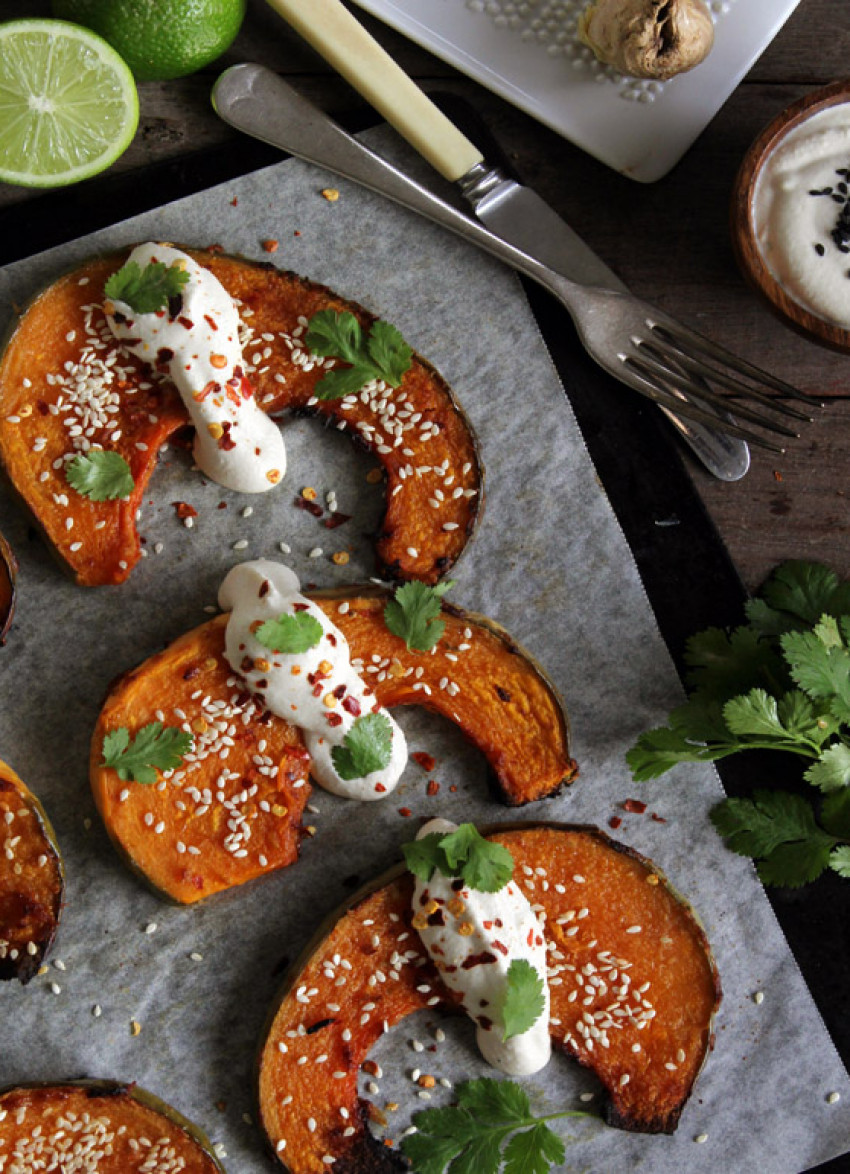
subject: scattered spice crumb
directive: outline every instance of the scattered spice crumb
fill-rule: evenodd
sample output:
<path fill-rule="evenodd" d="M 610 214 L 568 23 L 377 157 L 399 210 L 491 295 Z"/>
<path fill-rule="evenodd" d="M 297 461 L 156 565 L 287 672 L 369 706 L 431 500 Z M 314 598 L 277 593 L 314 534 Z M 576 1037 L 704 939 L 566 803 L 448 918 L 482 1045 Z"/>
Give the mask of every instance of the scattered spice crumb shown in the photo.
<path fill-rule="evenodd" d="M 335 565 L 346 565 L 349 561 L 349 554 L 345 551 L 336 551 L 331 557 Z"/>
<path fill-rule="evenodd" d="M 617 816 L 612 816 L 608 822 L 610 828 L 616 829 L 620 827 L 622 823 L 622 819 Z"/>
<path fill-rule="evenodd" d="M 633 799 L 627 799 L 622 805 L 623 810 L 632 813 L 642 814 L 646 811 L 647 805 L 645 802 Z"/>
<path fill-rule="evenodd" d="M 407 818 L 411 816 L 412 812 L 410 808 L 406 807 L 402 807 L 398 809 L 400 816 Z"/>
<path fill-rule="evenodd" d="M 198 516 L 198 511 L 193 506 L 186 502 L 181 501 L 171 502 L 177 517 L 182 520 Z"/>
<path fill-rule="evenodd" d="M 234 197 L 230 202 L 231 206 L 235 207 L 238 206 L 239 201 L 238 197 Z"/>
<path fill-rule="evenodd" d="M 435 758 L 431 755 L 422 751 L 417 751 L 412 753 L 410 757 L 427 773 L 433 772 L 436 762 Z"/>
<path fill-rule="evenodd" d="M 318 495 L 316 489 L 310 485 L 301 489 L 301 496 L 308 501 L 315 501 Z"/>
<path fill-rule="evenodd" d="M 428 1074 L 424 1074 L 419 1077 L 417 1082 L 420 1087 L 429 1089 L 436 1087 L 436 1080 L 434 1076 Z"/>
<path fill-rule="evenodd" d="M 456 793 L 458 789 L 456 784 L 451 784 L 449 788 L 450 792 L 455 793 Z"/>
<path fill-rule="evenodd" d="M 339 198 L 340 194 L 337 188 L 325 188 L 321 190 L 321 194 L 328 202 L 336 202 Z"/>
<path fill-rule="evenodd" d="M 135 1020 L 131 1020 L 130 1025 L 130 1032 L 133 1037 L 138 1036 L 141 1032 L 142 1028 L 140 1023 Z"/>
<path fill-rule="evenodd" d="M 437 794 L 440 789 L 440 785 L 437 781 L 432 779 L 433 780 L 429 780 L 427 787 L 427 793 L 429 796 L 433 796 Z"/>
<path fill-rule="evenodd" d="M 665 823 L 667 822 L 666 818 L 661 816 L 655 812 L 651 812 L 650 814 L 653 821 L 660 823 Z"/>
<path fill-rule="evenodd" d="M 774 469 L 773 476 L 777 482 L 781 482 L 783 479 L 782 474 L 778 471 Z"/>
<path fill-rule="evenodd" d="M 375 484 L 379 482 L 383 479 L 383 471 L 379 468 L 374 468 L 369 471 L 366 476 L 366 481 L 371 484 Z"/>
<path fill-rule="evenodd" d="M 267 253 L 273 253 L 277 251 L 279 246 L 279 240 L 272 238 L 261 241 L 263 250 Z"/>

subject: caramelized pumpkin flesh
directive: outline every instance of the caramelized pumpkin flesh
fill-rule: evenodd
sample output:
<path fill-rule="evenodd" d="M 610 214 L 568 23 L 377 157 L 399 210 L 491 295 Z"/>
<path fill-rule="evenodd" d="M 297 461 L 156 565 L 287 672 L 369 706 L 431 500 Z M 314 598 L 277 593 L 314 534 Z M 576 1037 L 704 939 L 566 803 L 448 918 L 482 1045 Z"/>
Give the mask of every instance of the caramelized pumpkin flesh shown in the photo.
<path fill-rule="evenodd" d="M 103 1081 L 91 1081 L 52 1085 L 20 1086 L 0 1093 L 0 1174 L 31 1174 L 39 1169 L 48 1172 L 85 1171 L 89 1174 L 177 1174 L 223 1174 L 223 1168 L 214 1155 L 209 1141 L 198 1129 L 167 1105 L 136 1087 Z"/>
<path fill-rule="evenodd" d="M 629 1130 L 672 1133 L 711 1044 L 713 1016 L 719 1001 L 719 983 L 704 934 L 691 912 L 651 863 L 591 828 L 562 825 L 527 825 L 494 834 L 514 856 L 516 876 L 544 923 L 548 949 L 552 1042 L 596 1073 L 608 1097 L 608 1123 Z M 366 1127 L 367 1105 L 357 1099 L 357 1071 L 380 1034 L 416 1010 L 454 1001 L 437 976 L 411 924 L 412 877 L 399 869 L 336 916 L 330 929 L 317 935 L 291 973 L 262 1045 L 259 1064 L 259 1100 L 262 1125 L 275 1152 L 292 1174 L 319 1174 L 334 1157 L 333 1169 L 344 1171 L 404 1169 L 398 1157 L 374 1141 Z"/>
<path fill-rule="evenodd" d="M 309 759 L 298 730 L 261 709 L 244 690 L 240 678 L 234 677 L 223 655 L 223 622 L 219 620 L 195 629 L 121 679 L 112 690 L 100 714 L 92 742 L 91 777 L 94 798 L 111 838 L 125 858 L 159 893 L 185 905 L 292 863 L 298 856 L 301 816 L 310 791 L 308 780 Z M 156 720 L 192 734 L 193 748 L 180 765 L 150 785 L 120 779 L 116 770 L 102 766 L 105 734 L 123 727 L 132 734 Z"/>
<path fill-rule="evenodd" d="M 54 548 L 82 585 L 118 584 L 126 578 L 141 555 L 134 519 L 163 442 L 189 419 L 175 388 L 120 348 L 112 336 L 102 310 L 104 282 L 125 260 L 125 253 L 90 261 L 45 290 L 22 316 L 0 361 L 0 460 Z M 313 394 L 325 368 L 302 341 L 308 319 L 320 309 L 352 312 L 366 328 L 374 321 L 367 311 L 319 285 L 275 268 L 213 253 L 192 252 L 240 304 L 246 370 L 260 405 L 271 414 L 303 409 L 322 416 L 353 435 L 381 463 L 387 484 L 387 508 L 376 546 L 379 569 L 387 577 L 435 582 L 453 565 L 471 535 L 479 511 L 483 480 L 474 435 L 450 388 L 432 366 L 417 355 L 397 390 L 378 383 L 342 400 L 320 401 Z M 130 466 L 136 488 L 126 500 L 96 502 L 75 492 L 67 483 L 65 468 L 74 455 L 97 446 L 120 453 Z M 286 480 L 276 492 L 289 493 Z"/>
<path fill-rule="evenodd" d="M 94 798 L 110 835 L 124 856 L 160 893 L 186 904 L 292 863 L 297 857 L 300 819 L 310 791 L 307 783 L 310 761 L 299 731 L 268 711 L 246 693 L 240 677 L 232 673 L 223 656 L 226 614 L 197 628 L 120 679 L 102 708 L 93 738 L 90 771 Z M 577 770 L 569 754 L 567 722 L 562 705 L 540 670 L 499 628 L 480 617 L 444 606 L 445 631 L 437 655 L 414 653 L 385 627 L 382 616 L 388 595 L 334 592 L 314 597 L 348 639 L 352 656 L 383 707 L 417 703 L 452 719 L 489 760 L 502 801 L 513 806 L 545 797 L 572 780 Z M 132 734 L 154 721 L 190 732 L 195 743 L 181 766 L 148 785 L 120 779 L 115 770 L 103 765 L 104 738 L 122 727 Z"/>
<path fill-rule="evenodd" d="M 0 905 L 0 979 L 18 978 L 24 984 L 36 974 L 56 933 L 61 909 L 64 886 L 63 868 L 54 833 L 38 800 L 9 766 L 0 761 Z"/>

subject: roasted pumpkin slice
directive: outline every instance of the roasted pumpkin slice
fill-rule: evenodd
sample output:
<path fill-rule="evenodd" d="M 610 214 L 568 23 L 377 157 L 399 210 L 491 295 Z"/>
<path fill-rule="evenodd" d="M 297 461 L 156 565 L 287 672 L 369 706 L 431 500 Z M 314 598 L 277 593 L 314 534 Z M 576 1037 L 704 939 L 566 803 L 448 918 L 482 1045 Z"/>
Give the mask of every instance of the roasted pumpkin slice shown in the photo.
<path fill-rule="evenodd" d="M 308 779 L 309 757 L 297 730 L 256 705 L 223 657 L 223 617 L 190 632 L 118 680 L 110 692 L 98 720 L 92 742 L 91 780 L 95 801 L 110 836 L 129 864 L 162 895 L 186 905 L 292 863 L 298 856 L 301 816 L 310 791 Z M 116 769 L 103 766 L 105 736 L 122 728 L 133 736 L 154 721 L 192 734 L 192 749 L 175 769 L 158 773 L 158 781 L 149 785 L 120 777 Z"/>
<path fill-rule="evenodd" d="M 607 1120 L 612 1126 L 649 1133 L 673 1131 L 711 1045 L 713 1018 L 720 999 L 719 981 L 704 933 L 687 905 L 650 861 L 589 826 L 518 825 L 491 835 L 513 853 L 516 878 L 545 921 L 551 994 L 550 1028 L 553 1043 L 595 1072 L 607 1095 Z M 374 1141 L 367 1127 L 369 1104 L 357 1098 L 358 1069 L 382 1033 L 416 1010 L 454 1001 L 433 969 L 411 923 L 412 876 L 398 867 L 358 894 L 321 929 L 291 971 L 260 1049 L 258 1084 L 260 1122 L 275 1153 L 292 1174 L 319 1174 L 333 1157 L 337 1172 L 405 1170 L 400 1155 Z M 338 975 L 345 976 L 344 1000 L 335 984 Z M 369 982 L 380 971 L 387 981 Z"/>
<path fill-rule="evenodd" d="M 345 635 L 353 655 L 382 704 L 389 707 L 415 703 L 451 719 L 484 754 L 492 769 L 499 798 L 508 805 L 520 805 L 553 795 L 562 786 L 573 782 L 578 768 L 569 755 L 569 728 L 562 700 L 535 661 L 495 622 L 442 601 L 441 618 L 446 627 L 433 655 L 412 651 L 388 629 L 382 616 L 391 593 L 371 587 L 354 591 L 350 588 L 310 593 Z"/>
<path fill-rule="evenodd" d="M 0 761 L 0 887 L 0 980 L 17 978 L 24 984 L 36 974 L 55 936 L 62 906 L 64 883 L 63 867 L 55 835 L 40 802 L 8 765 Z"/>
<path fill-rule="evenodd" d="M 126 253 L 89 261 L 42 292 L 20 318 L 0 363 L 0 461 L 55 549 L 83 586 L 124 582 L 141 553 L 134 519 L 163 442 L 189 418 L 173 385 L 155 378 L 114 342 L 101 308 L 105 280 L 123 263 Z M 376 547 L 379 572 L 385 577 L 435 582 L 454 564 L 471 535 L 481 506 L 482 474 L 472 429 L 445 381 L 427 361 L 416 355 L 398 390 L 376 384 L 356 395 L 332 401 L 317 401 L 313 393 L 325 367 L 306 350 L 303 341 L 307 320 L 321 308 L 352 312 L 365 327 L 374 320 L 366 310 L 293 273 L 238 258 L 198 251 L 192 257 L 212 271 L 241 306 L 246 367 L 260 405 L 271 414 L 295 409 L 314 412 L 349 432 L 379 460 L 386 478 L 387 506 Z M 120 453 L 130 466 L 136 488 L 126 499 L 95 502 L 68 487 L 64 470 L 69 456 L 95 445 Z"/>
<path fill-rule="evenodd" d="M 23 1174 L 32 1171 L 84 1171 L 94 1174 L 143 1174 L 149 1172 L 179 1171 L 183 1174 L 223 1174 L 223 1168 L 205 1134 L 170 1106 L 136 1086 L 106 1081 L 75 1081 L 70 1083 L 21 1085 L 0 1092 L 0 1169 L 5 1174 Z"/>
<path fill-rule="evenodd" d="M 17 561 L 9 544 L 0 533 L 0 646 L 4 643 L 7 634 L 13 617 L 16 594 L 16 582 L 18 566 Z"/>
<path fill-rule="evenodd" d="M 118 680 L 101 710 L 92 741 L 90 772 L 94 798 L 111 838 L 129 863 L 162 894 L 188 904 L 293 862 L 297 858 L 300 818 L 310 790 L 306 782 L 310 761 L 298 730 L 258 705 L 242 688 L 223 657 L 226 614 L 195 629 Z M 501 800 L 512 806 L 549 796 L 574 778 L 578 770 L 569 755 L 568 721 L 558 696 L 532 660 L 493 622 L 443 603 L 445 631 L 436 654 L 414 653 L 385 627 L 382 616 L 389 594 L 381 590 L 315 592 L 313 597 L 348 638 L 353 661 L 359 661 L 382 706 L 418 704 L 441 713 L 457 724 L 488 759 Z M 132 735 L 156 721 L 193 734 L 193 748 L 180 766 L 150 786 L 122 779 L 113 767 L 104 766 L 104 738 L 122 728 Z"/>

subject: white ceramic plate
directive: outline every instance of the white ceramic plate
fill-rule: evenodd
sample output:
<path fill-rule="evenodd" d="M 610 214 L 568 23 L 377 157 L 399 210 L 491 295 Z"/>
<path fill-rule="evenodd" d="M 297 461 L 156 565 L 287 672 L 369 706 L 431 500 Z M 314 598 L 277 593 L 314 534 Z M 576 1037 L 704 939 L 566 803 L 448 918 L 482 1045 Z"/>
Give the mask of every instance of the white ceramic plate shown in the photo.
<path fill-rule="evenodd" d="M 663 177 L 692 144 L 798 5 L 801 0 L 709 0 L 716 24 L 716 42 L 707 60 L 693 71 L 664 83 L 631 80 L 600 64 L 576 38 L 576 20 L 588 0 L 354 0 L 357 4 L 615 169 L 636 180 L 650 182 Z"/>

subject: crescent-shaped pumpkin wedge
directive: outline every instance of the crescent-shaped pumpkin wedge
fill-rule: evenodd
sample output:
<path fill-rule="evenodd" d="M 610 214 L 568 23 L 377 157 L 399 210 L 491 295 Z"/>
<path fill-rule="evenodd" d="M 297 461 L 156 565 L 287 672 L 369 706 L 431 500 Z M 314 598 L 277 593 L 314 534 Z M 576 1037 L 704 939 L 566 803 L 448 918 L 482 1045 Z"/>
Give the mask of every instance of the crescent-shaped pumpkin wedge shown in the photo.
<path fill-rule="evenodd" d="M 5 1089 L 0 1095 L 0 1169 L 3 1174 L 29 1174 L 33 1171 L 85 1171 L 89 1174 L 140 1174 L 180 1170 L 181 1174 L 223 1174 L 224 1170 L 205 1134 L 176 1110 L 137 1086 L 102 1080 L 87 1080 L 53 1084 L 26 1084 Z"/>
<path fill-rule="evenodd" d="M 16 583 L 18 566 L 17 561 L 9 544 L 0 533 L 0 646 L 4 642 L 13 618 L 16 595 Z"/>
<path fill-rule="evenodd" d="M 559 824 L 509 826 L 488 837 L 506 846 L 514 858 L 514 875 L 544 922 L 550 979 L 550 1033 L 554 1044 L 594 1072 L 605 1090 L 607 1123 L 624 1129 L 648 1133 L 673 1132 L 712 1042 L 713 1019 L 720 999 L 719 981 L 703 930 L 690 909 L 651 862 L 592 827 Z M 271 1147 L 291 1174 L 319 1174 L 332 1158 L 335 1172 L 383 1174 L 408 1169 L 402 1156 L 374 1140 L 367 1126 L 370 1105 L 357 1097 L 357 1071 L 382 1033 L 418 1009 L 454 1006 L 411 923 L 412 876 L 399 865 L 356 895 L 320 929 L 288 976 L 260 1048 L 258 1082 L 260 1121 Z M 341 993 L 336 977 L 347 980 Z"/>
<path fill-rule="evenodd" d="M 21 316 L 0 362 L 0 461 L 51 544 L 82 586 L 117 584 L 125 580 L 142 552 L 134 520 L 161 447 L 175 430 L 189 422 L 185 408 L 172 384 L 157 379 L 114 341 L 102 310 L 103 284 L 126 260 L 125 252 L 88 261 L 44 290 Z M 457 560 L 473 531 L 481 504 L 482 472 L 472 429 L 445 381 L 427 361 L 416 355 L 397 390 L 380 383 L 345 399 L 315 400 L 314 388 L 326 370 L 302 343 L 307 321 L 319 310 L 351 311 L 365 328 L 375 320 L 365 309 L 294 273 L 220 253 L 188 250 L 195 259 L 214 274 L 239 305 L 244 328 L 245 367 L 259 403 L 270 415 L 292 410 L 314 412 L 352 435 L 380 461 L 386 479 L 387 505 L 376 547 L 379 574 L 394 580 L 438 581 Z M 97 446 L 120 453 L 130 467 L 135 487 L 127 498 L 95 502 L 69 487 L 64 471 L 71 456 Z M 285 484 L 275 492 L 292 495 Z"/>
<path fill-rule="evenodd" d="M 64 883 L 63 865 L 53 830 L 40 802 L 11 768 L 0 760 L 0 886 L 0 980 L 17 978 L 24 984 L 36 974 L 55 936 L 62 906 Z"/>
<path fill-rule="evenodd" d="M 300 818 L 309 793 L 306 783 L 310 760 L 298 730 L 256 704 L 223 657 L 226 614 L 198 627 L 118 680 L 101 710 L 93 737 L 90 770 L 94 798 L 111 838 L 125 858 L 163 895 L 187 904 L 291 863 L 297 858 Z M 387 629 L 382 616 L 389 592 L 371 588 L 315 592 L 313 597 L 348 639 L 353 661 L 358 661 L 381 706 L 419 704 L 452 720 L 486 756 L 502 801 L 512 806 L 547 797 L 574 778 L 578 769 L 570 757 L 567 719 L 561 701 L 535 662 L 494 623 L 442 602 L 445 630 L 434 655 L 413 652 Z M 121 779 L 114 768 L 104 766 L 104 741 L 110 733 L 124 728 L 133 736 L 153 722 L 179 727 L 194 737 L 193 749 L 178 768 L 149 786 Z"/>

